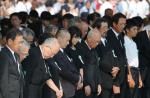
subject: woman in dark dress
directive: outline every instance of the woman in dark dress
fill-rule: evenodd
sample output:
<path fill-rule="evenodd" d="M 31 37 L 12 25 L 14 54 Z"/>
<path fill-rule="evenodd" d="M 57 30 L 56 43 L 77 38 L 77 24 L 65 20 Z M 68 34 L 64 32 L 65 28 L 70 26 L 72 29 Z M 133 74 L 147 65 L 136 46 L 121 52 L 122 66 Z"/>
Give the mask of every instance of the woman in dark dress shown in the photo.
<path fill-rule="evenodd" d="M 68 30 L 70 33 L 71 37 L 70 42 L 66 49 L 65 50 L 65 51 L 69 57 L 76 66 L 77 70 L 79 71 L 82 78 L 82 82 L 77 85 L 77 90 L 75 95 L 74 98 L 83 98 L 82 94 L 83 95 L 82 89 L 83 85 L 83 73 L 84 61 L 83 63 L 82 58 L 79 52 L 76 48 L 76 44 L 80 41 L 81 37 L 81 32 L 79 28 L 75 26 L 73 26 L 68 29 Z"/>

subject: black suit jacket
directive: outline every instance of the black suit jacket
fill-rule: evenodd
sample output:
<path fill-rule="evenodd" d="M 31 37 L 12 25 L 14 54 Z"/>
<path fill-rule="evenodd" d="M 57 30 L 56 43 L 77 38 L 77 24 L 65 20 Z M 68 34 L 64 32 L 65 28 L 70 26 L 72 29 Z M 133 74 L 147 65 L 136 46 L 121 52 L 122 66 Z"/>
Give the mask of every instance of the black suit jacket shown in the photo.
<path fill-rule="evenodd" d="M 50 72 L 48 70 L 49 67 L 46 64 L 44 59 L 43 58 L 39 47 L 35 47 L 31 48 L 29 52 L 29 56 L 22 62 L 24 68 L 26 72 L 26 77 L 25 75 L 26 81 L 26 87 L 27 87 L 25 92 L 27 92 L 26 94 L 26 98 L 41 98 L 42 88 L 46 80 L 50 79 L 51 77 Z"/>
<path fill-rule="evenodd" d="M 84 40 L 82 40 L 82 42 L 80 44 L 79 48 L 81 55 L 83 59 L 84 65 L 85 63 L 84 72 L 84 86 L 90 85 L 90 86 L 92 90 L 92 92 L 97 92 L 98 83 L 99 84 L 101 84 L 101 77 L 99 67 L 99 59 L 97 53 L 95 49 L 89 49 Z"/>
<path fill-rule="evenodd" d="M 57 64 L 53 58 L 49 58 L 51 59 L 47 59 L 46 62 L 48 64 L 50 72 L 51 72 L 51 78 L 57 86 L 60 90 L 61 89 L 61 85 L 60 78 L 59 74 L 61 70 L 59 66 Z M 43 88 L 42 98 L 57 98 L 56 95 L 56 93 L 51 89 L 46 85 L 48 84 L 45 84 Z"/>
<path fill-rule="evenodd" d="M 18 67 L 18 66 L 14 59 L 14 58 L 10 50 L 6 47 L 5 47 L 1 50 L 0 55 L 0 98 L 23 98 L 23 77 L 21 73 L 21 69 L 20 68 L 20 72 L 19 74 Z"/>
<path fill-rule="evenodd" d="M 68 58 L 65 52 L 59 51 L 54 57 L 54 59 L 57 63 L 61 70 L 59 74 L 60 74 L 61 78 L 62 87 L 64 92 L 64 96 L 65 98 L 72 97 L 74 96 L 75 92 L 75 87 L 76 83 L 80 80 L 79 79 L 80 74 L 79 73 L 75 67 L 75 66 Z"/>
<path fill-rule="evenodd" d="M 78 49 L 75 49 L 75 50 L 71 48 L 71 47 L 69 44 L 68 46 L 65 50 L 65 51 L 67 54 L 72 60 L 78 70 L 79 73 L 80 68 L 83 68 L 84 67 L 84 63 L 83 63 L 81 55 Z"/>
<path fill-rule="evenodd" d="M 112 88 L 113 80 L 112 74 L 111 74 L 113 66 L 118 65 L 117 62 L 117 61 L 113 54 L 113 50 L 111 48 L 108 44 L 108 42 L 105 46 L 103 43 L 100 43 L 96 48 L 98 54 L 100 59 L 100 67 L 99 65 L 101 72 L 101 76 L 102 80 L 101 78 L 102 82 L 102 87 L 105 89 L 110 89 Z"/>
<path fill-rule="evenodd" d="M 120 68 L 120 69 L 119 73 L 115 79 L 113 84 L 119 86 L 126 80 L 124 80 L 126 75 L 126 70 L 125 66 L 127 65 L 126 55 L 125 54 L 124 41 L 124 37 L 121 33 L 118 37 L 118 39 L 112 29 L 111 29 L 109 30 L 108 30 L 106 39 L 107 39 L 108 44 L 109 44 L 112 49 L 113 51 L 114 49 L 114 53 L 117 57 L 117 63 L 119 64 L 115 65 Z"/>
<path fill-rule="evenodd" d="M 148 38 L 147 32 L 145 31 L 141 31 L 143 32 L 139 32 L 135 39 L 135 41 L 139 50 L 139 65 L 143 81 L 144 81 L 145 85 L 146 86 L 150 87 L 150 74 L 149 76 L 150 72 L 149 69 L 150 71 L 150 40 Z"/>

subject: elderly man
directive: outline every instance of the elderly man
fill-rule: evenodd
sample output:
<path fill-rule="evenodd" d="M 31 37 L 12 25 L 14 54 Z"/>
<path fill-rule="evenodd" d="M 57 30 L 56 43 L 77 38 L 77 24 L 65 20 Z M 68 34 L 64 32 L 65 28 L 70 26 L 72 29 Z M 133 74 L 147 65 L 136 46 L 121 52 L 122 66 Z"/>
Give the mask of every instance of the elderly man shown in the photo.
<path fill-rule="evenodd" d="M 48 37 L 46 37 L 40 44 L 38 47 L 34 47 L 30 49 L 29 54 L 29 55 L 23 62 L 24 67 L 26 67 L 26 82 L 27 90 L 26 98 L 41 98 L 41 92 L 42 94 L 41 88 L 42 88 L 44 83 L 46 83 L 56 94 L 57 98 L 61 98 L 62 96 L 62 91 L 60 91 L 51 78 L 51 72 L 49 71 L 49 67 L 47 65 L 45 61 L 46 59 L 51 58 L 59 51 L 60 47 L 58 42 L 56 38 Z"/>
<path fill-rule="evenodd" d="M 101 92 L 101 80 L 100 71 L 98 67 L 99 65 L 99 61 L 98 56 L 94 48 L 99 44 L 101 37 L 101 36 L 98 30 L 97 29 L 93 29 L 89 31 L 87 36 L 86 40 L 82 40 L 80 45 L 80 49 L 82 58 L 85 65 L 84 72 L 84 80 L 83 80 L 84 85 L 85 97 L 83 98 L 97 98 L 98 94 L 99 96 Z"/>
<path fill-rule="evenodd" d="M 23 40 L 23 41 L 20 46 L 21 46 L 18 51 L 17 53 L 19 54 L 20 60 L 21 61 L 23 61 L 26 57 L 27 55 L 28 57 L 28 53 L 30 48 L 30 44 L 25 40 Z"/>
<path fill-rule="evenodd" d="M 63 88 L 64 96 L 62 97 L 67 98 L 72 98 L 74 96 L 75 92 L 75 85 L 81 81 L 81 77 L 76 68 L 75 67 L 75 66 L 71 60 L 64 51 L 63 48 L 64 50 L 69 43 L 70 37 L 70 33 L 66 30 L 60 30 L 57 35 L 56 35 L 61 48 L 60 49 L 60 50 L 56 56 L 54 58 L 57 64 L 61 70 L 60 73 L 60 81 L 62 85 L 62 90 Z"/>

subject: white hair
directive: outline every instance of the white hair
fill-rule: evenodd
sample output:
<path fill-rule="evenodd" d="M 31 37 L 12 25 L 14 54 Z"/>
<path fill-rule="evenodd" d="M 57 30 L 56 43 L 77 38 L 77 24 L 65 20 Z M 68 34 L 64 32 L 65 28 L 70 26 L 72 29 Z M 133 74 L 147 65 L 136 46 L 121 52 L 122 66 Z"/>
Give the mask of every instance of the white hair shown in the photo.
<path fill-rule="evenodd" d="M 59 37 L 63 38 L 67 36 L 70 36 L 70 34 L 68 30 L 59 30 L 58 35 L 57 33 L 57 37 Z"/>
<path fill-rule="evenodd" d="M 46 45 L 54 45 L 58 43 L 57 39 L 55 38 L 47 38 L 44 42 L 43 44 Z"/>
<path fill-rule="evenodd" d="M 24 39 L 21 43 L 21 48 L 20 46 L 19 51 L 20 53 L 24 52 L 24 50 L 25 48 L 30 49 L 30 44 L 25 40 Z"/>

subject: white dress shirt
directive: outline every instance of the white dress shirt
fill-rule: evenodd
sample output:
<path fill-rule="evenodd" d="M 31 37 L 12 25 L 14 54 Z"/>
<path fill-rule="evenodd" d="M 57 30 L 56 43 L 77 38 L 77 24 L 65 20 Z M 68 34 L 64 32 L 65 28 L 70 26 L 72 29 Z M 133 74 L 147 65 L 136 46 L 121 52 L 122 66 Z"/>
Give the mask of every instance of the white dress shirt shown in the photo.
<path fill-rule="evenodd" d="M 129 65 L 130 66 L 134 67 L 138 67 L 139 65 L 138 51 L 136 43 L 130 38 L 127 36 L 125 36 L 124 39 L 125 43 L 124 44 L 126 53 L 127 61 Z"/>
<path fill-rule="evenodd" d="M 102 42 L 105 47 L 106 45 L 106 38 L 103 38 L 102 36 L 101 41 Z"/>

